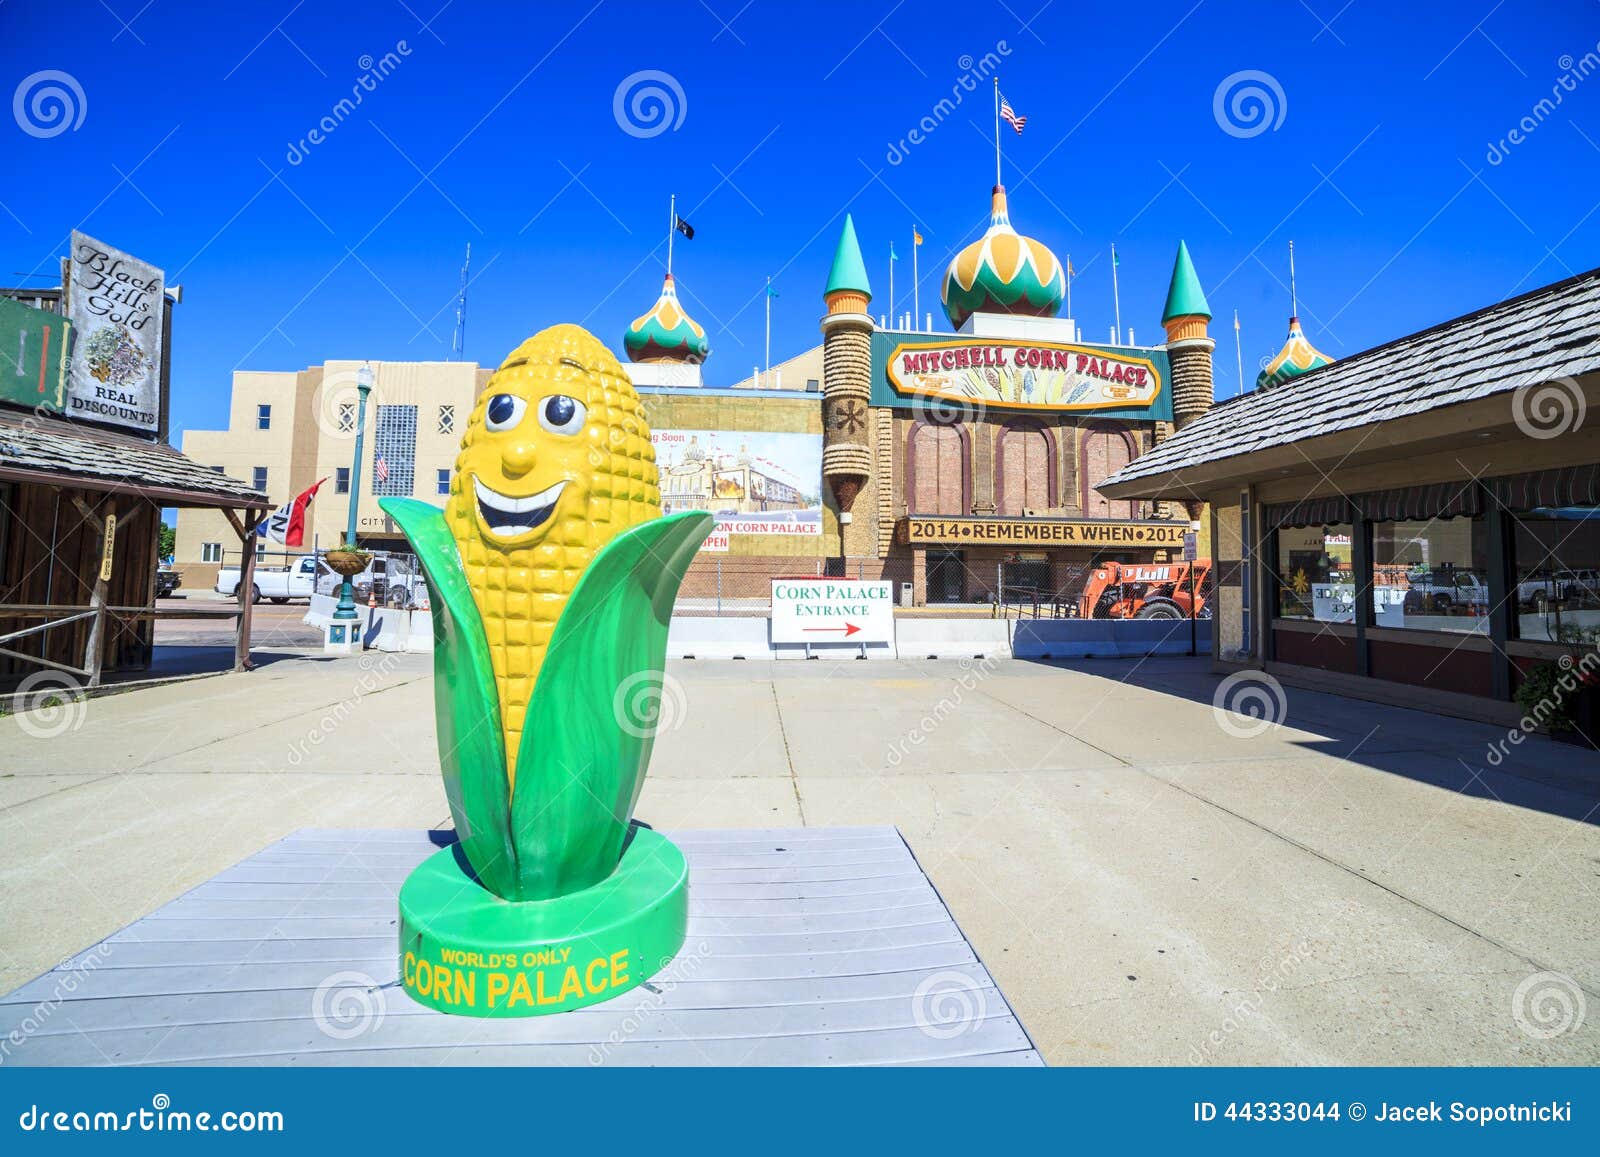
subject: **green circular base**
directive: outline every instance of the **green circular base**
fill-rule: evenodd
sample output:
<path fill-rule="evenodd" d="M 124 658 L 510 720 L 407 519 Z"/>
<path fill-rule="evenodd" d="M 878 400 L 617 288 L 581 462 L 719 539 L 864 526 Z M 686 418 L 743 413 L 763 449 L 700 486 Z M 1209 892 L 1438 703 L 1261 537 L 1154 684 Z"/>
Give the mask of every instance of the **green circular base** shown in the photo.
<path fill-rule="evenodd" d="M 452 847 L 429 856 L 406 880 L 400 892 L 400 962 L 403 987 L 418 1002 L 442 1012 L 481 1017 L 517 1017 L 561 1012 L 609 999 L 648 980 L 674 957 L 684 942 L 687 925 L 688 866 L 679 848 L 651 829 L 637 828 L 614 873 L 598 885 L 551 900 L 514 902 L 492 895 L 463 870 Z"/>

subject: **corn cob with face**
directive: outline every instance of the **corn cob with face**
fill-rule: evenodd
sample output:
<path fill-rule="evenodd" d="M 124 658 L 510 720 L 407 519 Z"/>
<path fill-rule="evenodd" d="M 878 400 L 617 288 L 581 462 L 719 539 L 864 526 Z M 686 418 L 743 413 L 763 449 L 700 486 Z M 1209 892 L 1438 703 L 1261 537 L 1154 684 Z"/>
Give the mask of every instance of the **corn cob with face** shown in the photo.
<path fill-rule="evenodd" d="M 503 362 L 479 397 L 466 429 L 444 513 L 483 625 L 493 666 L 512 790 L 524 717 L 555 625 L 582 573 L 601 548 L 621 531 L 660 515 L 657 467 L 638 396 L 617 360 L 605 346 L 581 327 L 562 323 L 529 338 Z"/>

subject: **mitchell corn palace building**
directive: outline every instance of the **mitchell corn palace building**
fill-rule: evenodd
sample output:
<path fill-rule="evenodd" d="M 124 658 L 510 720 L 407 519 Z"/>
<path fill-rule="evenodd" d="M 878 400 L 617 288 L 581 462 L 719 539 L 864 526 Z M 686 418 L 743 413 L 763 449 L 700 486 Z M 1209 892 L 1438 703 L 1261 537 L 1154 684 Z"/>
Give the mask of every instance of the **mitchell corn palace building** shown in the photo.
<path fill-rule="evenodd" d="M 823 289 L 822 346 L 786 363 L 784 388 L 708 388 L 701 379 L 708 350 L 705 333 L 685 312 L 670 274 L 657 305 L 629 327 L 623 342 L 655 436 L 666 492 L 681 505 L 680 481 L 694 479 L 700 508 L 715 512 L 719 522 L 685 588 L 690 595 L 707 594 L 714 569 L 726 593 L 730 576 L 754 595 L 770 575 L 815 570 L 895 580 L 917 604 L 988 601 L 1002 590 L 1074 595 L 1091 565 L 1102 560 L 1165 561 L 1178 550 L 1198 506 L 1103 496 L 1097 486 L 1209 408 L 1212 401 L 1210 311 L 1186 246 L 1180 244 L 1162 320 L 1168 340 L 1159 346 L 1084 344 L 1072 319 L 1060 318 L 1067 271 L 1047 246 L 1012 227 L 1004 188 L 994 188 L 988 231 L 954 256 L 942 281 L 942 303 L 951 331 L 917 330 L 871 315 L 872 293 L 854 221 L 847 215 Z M 767 500 L 761 503 L 739 472 L 755 460 L 768 471 Z"/>
<path fill-rule="evenodd" d="M 1174 557 L 1199 507 L 1103 495 L 1098 485 L 1207 410 L 1212 402 L 1211 312 L 1186 246 L 1179 245 L 1163 316 L 1164 344 L 1085 344 L 1073 320 L 1060 317 L 1067 270 L 1047 246 L 1012 227 L 1004 188 L 995 187 L 987 232 L 954 255 L 941 282 L 946 332 L 873 315 L 871 290 L 854 221 L 846 216 L 830 267 L 815 271 L 822 291 L 821 344 L 730 386 L 707 385 L 708 337 L 689 314 L 670 271 L 655 304 L 624 331 L 620 345 L 650 422 L 667 510 L 709 510 L 718 521 L 686 583 L 685 594 L 766 600 L 771 576 L 825 573 L 891 579 L 899 596 L 921 603 L 986 603 L 1004 590 L 1009 597 L 1075 597 L 1088 570 L 1099 561 L 1158 562 Z M 354 361 L 340 361 L 297 373 L 236 373 L 229 431 L 188 433 L 184 449 L 200 460 L 254 480 L 277 504 L 327 475 L 313 512 L 321 543 L 334 542 L 345 517 Z M 457 427 L 489 373 L 470 363 L 374 363 L 377 380 L 361 483 L 360 539 L 371 547 L 404 547 L 366 497 L 403 492 L 434 501 L 448 490 Z M 208 584 L 227 541 L 220 520 L 199 512 L 179 520 L 178 561 Z"/>

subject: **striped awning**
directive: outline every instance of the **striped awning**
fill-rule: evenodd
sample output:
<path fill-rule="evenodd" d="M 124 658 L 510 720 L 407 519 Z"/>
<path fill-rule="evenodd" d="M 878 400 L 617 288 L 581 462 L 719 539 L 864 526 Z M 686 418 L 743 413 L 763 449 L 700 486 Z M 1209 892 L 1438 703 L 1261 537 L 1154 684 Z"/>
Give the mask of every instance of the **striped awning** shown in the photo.
<path fill-rule="evenodd" d="M 1544 507 L 1600 506 L 1600 464 L 1544 470 L 1489 480 L 1489 484 L 1496 498 L 1510 511 L 1526 511 Z"/>
<path fill-rule="evenodd" d="M 1324 497 L 1303 499 L 1297 502 L 1264 504 L 1262 508 L 1263 530 L 1273 530 L 1285 527 L 1299 527 L 1317 525 L 1335 525 L 1348 524 L 1353 520 L 1350 499 L 1342 494 Z"/>
<path fill-rule="evenodd" d="M 1373 522 L 1414 521 L 1465 516 L 1477 516 L 1483 512 L 1483 495 L 1477 480 L 1469 478 L 1457 481 L 1420 486 L 1394 488 L 1357 495 L 1356 502 L 1368 520 Z"/>

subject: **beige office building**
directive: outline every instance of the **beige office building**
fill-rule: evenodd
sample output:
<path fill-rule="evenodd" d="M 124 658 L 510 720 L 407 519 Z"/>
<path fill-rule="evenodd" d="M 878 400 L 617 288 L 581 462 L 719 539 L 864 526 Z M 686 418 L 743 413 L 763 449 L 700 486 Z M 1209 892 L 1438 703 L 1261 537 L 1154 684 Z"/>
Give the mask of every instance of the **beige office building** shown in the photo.
<path fill-rule="evenodd" d="M 182 443 L 185 454 L 234 478 L 249 480 L 268 494 L 275 507 L 326 477 L 310 510 L 304 547 L 296 549 L 263 542 L 261 560 L 267 565 L 282 564 L 275 552 L 304 553 L 337 545 L 346 527 L 356 425 L 358 361 L 331 361 L 296 372 L 239 371 L 234 376 L 227 430 L 185 430 Z M 368 401 L 358 511 L 358 539 L 374 549 L 407 550 L 403 537 L 378 508 L 379 497 L 408 496 L 439 504 L 445 496 L 464 425 L 492 370 L 464 362 L 373 362 L 374 387 Z M 188 589 L 210 588 L 221 564 L 238 565 L 238 540 L 220 511 L 185 509 L 178 516 L 175 559 Z"/>

